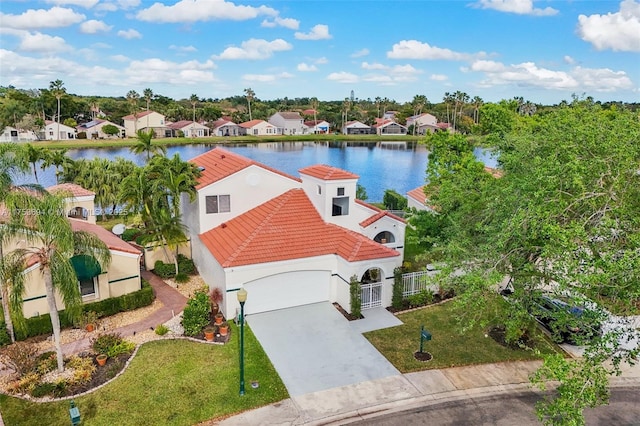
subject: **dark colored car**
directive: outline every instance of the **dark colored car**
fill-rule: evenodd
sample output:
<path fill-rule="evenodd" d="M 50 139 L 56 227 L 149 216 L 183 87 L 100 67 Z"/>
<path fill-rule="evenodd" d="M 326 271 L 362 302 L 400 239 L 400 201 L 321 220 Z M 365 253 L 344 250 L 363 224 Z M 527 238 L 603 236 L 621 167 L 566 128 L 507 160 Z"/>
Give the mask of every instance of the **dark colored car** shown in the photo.
<path fill-rule="evenodd" d="M 558 297 L 544 294 L 533 298 L 534 302 L 531 308 L 531 313 L 551 334 L 555 342 L 567 342 L 573 344 L 581 344 L 601 335 L 601 314 L 593 310 L 573 304 Z"/>

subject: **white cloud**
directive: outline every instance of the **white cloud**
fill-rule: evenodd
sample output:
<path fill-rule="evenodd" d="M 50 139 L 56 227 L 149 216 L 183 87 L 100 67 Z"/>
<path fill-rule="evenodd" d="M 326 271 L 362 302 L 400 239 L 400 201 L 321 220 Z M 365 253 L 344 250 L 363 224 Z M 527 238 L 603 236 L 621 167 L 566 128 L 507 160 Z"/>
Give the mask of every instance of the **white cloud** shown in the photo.
<path fill-rule="evenodd" d="M 110 56 L 110 59 L 114 61 L 121 62 L 126 62 L 130 60 L 131 59 L 126 56 L 121 54 L 117 54 L 117 55 Z"/>
<path fill-rule="evenodd" d="M 395 84 L 393 79 L 390 76 L 386 75 L 369 75 L 363 77 L 363 80 L 368 82 L 379 83 L 383 85 L 391 85 Z"/>
<path fill-rule="evenodd" d="M 106 43 L 102 42 L 92 43 L 91 47 L 98 49 L 111 49 L 112 47 L 112 46 Z"/>
<path fill-rule="evenodd" d="M 322 57 L 315 60 L 316 65 L 317 64 L 325 64 L 329 62 L 327 58 L 326 57 Z"/>
<path fill-rule="evenodd" d="M 89 20 L 84 22 L 80 26 L 80 32 L 87 34 L 95 34 L 99 32 L 107 32 L 113 27 L 108 25 L 102 21 L 94 20 Z"/>
<path fill-rule="evenodd" d="M 438 81 L 444 81 L 448 80 L 448 76 L 447 75 L 439 74 L 432 74 L 430 77 L 431 80 Z"/>
<path fill-rule="evenodd" d="M 597 14 L 588 16 L 583 15 L 579 15 L 578 20 L 577 32 L 583 40 L 589 42 L 598 50 L 610 49 L 616 51 L 629 51 L 636 52 L 640 51 L 640 3 L 633 0 L 625 0 L 620 3 L 620 10 L 615 13 L 609 13 L 606 15 L 601 15 Z"/>
<path fill-rule="evenodd" d="M 328 80 L 333 81 L 340 83 L 356 83 L 359 81 L 359 77 L 357 75 L 342 71 L 344 72 L 335 72 L 328 75 L 327 78 Z"/>
<path fill-rule="evenodd" d="M 574 58 L 568 55 L 566 55 L 563 57 L 563 61 L 567 64 L 572 65 L 576 62 Z"/>
<path fill-rule="evenodd" d="M 374 63 L 362 62 L 361 64 L 361 68 L 369 70 L 381 70 L 388 69 L 389 67 L 379 63 Z"/>
<path fill-rule="evenodd" d="M 294 77 L 291 73 L 283 72 L 278 74 L 247 74 L 242 76 L 242 79 L 248 82 L 271 82 L 283 79 L 288 79 Z"/>
<path fill-rule="evenodd" d="M 333 37 L 329 33 L 329 29 L 328 25 L 318 24 L 313 27 L 309 33 L 296 32 L 294 35 L 296 39 L 303 40 L 315 40 L 330 39 Z"/>
<path fill-rule="evenodd" d="M 634 86 L 631 80 L 624 71 L 613 71 L 607 68 L 599 69 L 592 69 L 577 67 L 568 72 L 548 69 L 539 67 L 532 62 L 508 65 L 493 61 L 480 60 L 473 63 L 468 71 L 482 72 L 486 76 L 481 82 L 481 86 L 488 87 L 513 84 L 519 87 L 532 87 L 555 90 L 577 90 L 586 89 L 599 92 L 612 92 L 618 90 L 633 90 Z"/>
<path fill-rule="evenodd" d="M 316 71 L 318 70 L 316 66 L 314 65 L 309 65 L 305 63 L 301 63 L 297 65 L 297 70 L 303 72 L 311 72 Z"/>
<path fill-rule="evenodd" d="M 67 51 L 71 49 L 69 45 L 68 46 L 63 38 L 56 36 L 52 36 L 38 32 L 31 34 L 27 34 L 23 36 L 18 49 L 22 51 L 41 52 L 56 52 Z"/>
<path fill-rule="evenodd" d="M 369 49 L 364 48 L 355 52 L 350 55 L 352 58 L 356 58 L 365 56 L 369 55 L 370 52 Z"/>
<path fill-rule="evenodd" d="M 216 67 L 213 61 L 209 60 L 204 62 L 200 62 L 193 60 L 181 63 L 154 58 L 139 61 L 137 60 L 131 61 L 129 65 L 124 71 L 128 81 L 133 84 L 150 83 L 192 84 L 215 81 L 214 74 L 210 71 Z"/>
<path fill-rule="evenodd" d="M 170 45 L 169 48 L 171 50 L 175 50 L 181 52 L 193 52 L 197 51 L 197 47 L 196 49 L 195 47 L 190 45 L 188 46 L 182 46 Z"/>
<path fill-rule="evenodd" d="M 80 6 L 88 9 L 94 7 L 100 0 L 46 0 L 45 2 L 50 4 L 61 5 L 67 5 Z"/>
<path fill-rule="evenodd" d="M 181 0 L 170 6 L 157 2 L 148 8 L 140 11 L 136 14 L 136 18 L 141 20 L 150 22 L 177 23 L 182 22 L 187 23 L 200 21 L 221 20 L 233 20 L 237 21 L 253 19 L 261 15 L 272 16 L 277 16 L 278 12 L 274 9 L 264 6 L 255 7 L 251 6 L 238 5 L 224 0 Z"/>
<path fill-rule="evenodd" d="M 48 10 L 40 9 L 36 10 L 30 9 L 19 15 L 15 15 L 0 13 L 0 27 L 6 28 L 23 29 L 29 30 L 30 29 L 56 28 L 65 27 L 81 22 L 85 20 L 85 15 L 75 12 L 71 9 L 58 7 L 57 6 Z"/>
<path fill-rule="evenodd" d="M 297 30 L 299 27 L 299 21 L 295 19 L 291 18 L 284 18 L 276 17 L 271 21 L 265 18 L 261 24 L 262 27 L 273 28 L 279 26 L 287 28 L 293 30 Z"/>
<path fill-rule="evenodd" d="M 453 60 L 460 61 L 473 59 L 475 57 L 483 57 L 487 55 L 483 52 L 479 52 L 475 54 L 462 53 L 453 51 L 449 49 L 436 47 L 416 40 L 402 40 L 392 46 L 392 50 L 387 52 L 387 57 L 394 59 L 416 59 L 439 60 Z"/>
<path fill-rule="evenodd" d="M 240 59 L 266 59 L 273 56 L 274 52 L 281 51 L 291 50 L 293 45 L 281 39 L 277 39 L 272 41 L 268 41 L 263 39 L 251 39 L 241 43 L 241 47 L 228 47 L 219 55 L 213 57 L 219 59 L 227 59 L 231 60 Z"/>
<path fill-rule="evenodd" d="M 533 7 L 533 0 L 479 0 L 474 6 L 486 9 L 491 9 L 503 12 L 526 15 L 543 16 L 550 16 L 558 14 L 558 10 L 548 7 L 542 9 Z"/>
<path fill-rule="evenodd" d="M 130 29 L 126 30 L 122 30 L 118 31 L 117 35 L 120 37 L 127 39 L 142 38 L 142 36 L 139 32 L 134 29 Z"/>

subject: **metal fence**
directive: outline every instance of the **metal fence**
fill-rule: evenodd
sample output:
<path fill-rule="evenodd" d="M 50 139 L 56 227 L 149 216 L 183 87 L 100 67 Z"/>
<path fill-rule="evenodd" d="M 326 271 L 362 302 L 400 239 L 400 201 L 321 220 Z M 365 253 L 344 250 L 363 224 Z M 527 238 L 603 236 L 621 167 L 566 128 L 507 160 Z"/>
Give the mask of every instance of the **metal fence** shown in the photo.
<path fill-rule="evenodd" d="M 434 293 L 438 292 L 439 288 L 439 285 L 435 283 L 434 278 L 438 271 L 421 271 L 417 272 L 407 273 L 402 275 L 403 291 L 403 297 L 407 297 L 421 292 L 425 290 L 428 290 Z"/>

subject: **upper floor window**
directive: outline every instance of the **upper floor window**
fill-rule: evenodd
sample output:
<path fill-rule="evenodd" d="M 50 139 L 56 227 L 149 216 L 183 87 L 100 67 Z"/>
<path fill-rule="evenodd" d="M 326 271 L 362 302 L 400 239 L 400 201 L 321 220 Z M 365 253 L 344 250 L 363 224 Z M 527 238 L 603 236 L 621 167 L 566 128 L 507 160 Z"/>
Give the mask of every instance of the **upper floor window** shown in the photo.
<path fill-rule="evenodd" d="M 216 195 L 212 196 L 206 196 L 205 203 L 206 201 L 206 214 L 217 213 L 223 213 L 230 212 L 230 195 Z"/>
<path fill-rule="evenodd" d="M 341 216 L 349 214 L 349 197 L 334 197 L 332 203 L 332 216 Z"/>
<path fill-rule="evenodd" d="M 337 195 L 340 196 L 344 196 L 345 192 L 345 188 L 343 187 L 338 187 L 337 190 Z"/>
<path fill-rule="evenodd" d="M 317 185 L 317 194 L 320 195 L 322 194 L 322 187 L 321 185 Z"/>

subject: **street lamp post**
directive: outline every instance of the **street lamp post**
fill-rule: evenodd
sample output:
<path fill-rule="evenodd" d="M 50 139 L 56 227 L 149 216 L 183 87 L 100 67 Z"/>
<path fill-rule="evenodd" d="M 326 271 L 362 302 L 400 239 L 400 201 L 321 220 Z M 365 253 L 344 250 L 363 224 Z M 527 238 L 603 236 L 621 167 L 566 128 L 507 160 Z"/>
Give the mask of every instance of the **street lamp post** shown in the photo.
<path fill-rule="evenodd" d="M 244 305 L 246 301 L 247 297 L 247 291 L 242 287 L 237 293 L 237 298 L 240 304 L 240 318 L 239 316 L 240 324 L 240 386 L 239 395 L 245 395 L 244 370 Z"/>

